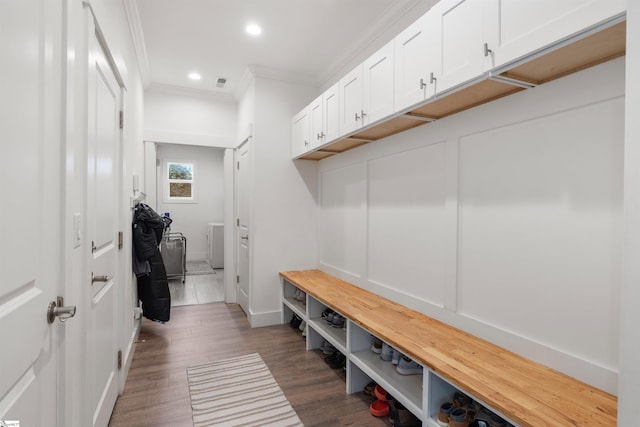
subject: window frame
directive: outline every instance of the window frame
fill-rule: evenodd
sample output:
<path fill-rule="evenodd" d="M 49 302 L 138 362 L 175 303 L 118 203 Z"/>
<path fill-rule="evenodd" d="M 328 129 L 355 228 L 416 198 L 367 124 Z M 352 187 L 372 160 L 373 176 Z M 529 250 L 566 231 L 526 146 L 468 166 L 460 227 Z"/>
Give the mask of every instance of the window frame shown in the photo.
<path fill-rule="evenodd" d="M 164 194 L 164 203 L 197 203 L 197 191 L 196 193 L 197 185 L 197 162 L 193 160 L 165 160 L 164 162 L 163 181 L 165 189 Z M 169 178 L 169 172 L 171 165 L 187 165 L 191 166 L 191 179 L 187 180 L 181 179 L 175 179 Z M 171 196 L 170 192 L 171 184 L 174 183 L 189 183 L 191 186 L 191 197 L 181 197 Z"/>

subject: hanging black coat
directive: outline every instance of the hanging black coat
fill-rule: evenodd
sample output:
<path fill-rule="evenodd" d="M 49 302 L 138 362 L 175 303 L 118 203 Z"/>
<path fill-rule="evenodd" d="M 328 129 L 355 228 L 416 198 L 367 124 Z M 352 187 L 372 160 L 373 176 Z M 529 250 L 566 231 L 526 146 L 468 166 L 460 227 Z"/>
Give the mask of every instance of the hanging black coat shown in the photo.
<path fill-rule="evenodd" d="M 159 248 L 164 229 L 170 219 L 161 217 L 148 205 L 140 203 L 135 206 L 133 218 L 133 270 L 137 277 L 138 298 L 142 303 L 144 317 L 154 321 L 165 322 L 169 320 L 171 303 L 166 271 Z"/>

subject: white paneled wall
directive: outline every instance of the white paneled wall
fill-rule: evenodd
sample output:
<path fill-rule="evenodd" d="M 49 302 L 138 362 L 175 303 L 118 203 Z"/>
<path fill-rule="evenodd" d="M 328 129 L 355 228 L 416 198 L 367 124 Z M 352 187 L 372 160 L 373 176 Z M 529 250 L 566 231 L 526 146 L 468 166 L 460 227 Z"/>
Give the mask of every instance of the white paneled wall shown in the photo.
<path fill-rule="evenodd" d="M 623 98 L 616 98 L 460 138 L 459 191 L 458 313 L 479 321 L 512 331 L 560 350 L 600 361 L 608 366 L 616 366 L 618 336 L 610 332 L 617 330 L 618 318 L 622 199 L 622 163 Z"/>
<path fill-rule="evenodd" d="M 617 60 L 321 161 L 319 170 L 321 202 L 319 221 L 320 265 L 323 270 L 458 327 L 615 394 L 617 385 L 620 281 L 621 277 L 624 102 L 624 60 Z"/>
<path fill-rule="evenodd" d="M 445 228 L 445 148 L 443 143 L 437 143 L 369 160 L 368 168 L 368 278 L 371 283 L 391 289 L 401 289 L 407 294 L 440 307 L 444 307 L 444 245 L 446 241 Z"/>
<path fill-rule="evenodd" d="M 321 191 L 322 212 L 319 238 L 320 242 L 320 257 L 321 263 L 355 277 L 364 277 L 366 248 L 366 170 L 365 165 L 360 163 L 337 168 L 322 174 Z"/>

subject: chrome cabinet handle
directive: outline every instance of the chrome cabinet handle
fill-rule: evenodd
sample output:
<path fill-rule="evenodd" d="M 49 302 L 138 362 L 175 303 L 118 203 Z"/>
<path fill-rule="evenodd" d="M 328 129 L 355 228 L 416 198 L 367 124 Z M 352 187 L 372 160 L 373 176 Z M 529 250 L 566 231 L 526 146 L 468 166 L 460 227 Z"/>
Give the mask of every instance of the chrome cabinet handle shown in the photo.
<path fill-rule="evenodd" d="M 436 83 L 437 79 L 432 71 L 430 74 L 430 84 Z"/>
<path fill-rule="evenodd" d="M 484 55 L 485 57 L 489 56 L 490 53 L 494 53 L 493 52 L 488 46 L 488 43 L 484 43 Z"/>
<path fill-rule="evenodd" d="M 367 114 L 363 111 L 365 110 L 361 110 L 361 115 L 363 119 Z"/>
<path fill-rule="evenodd" d="M 360 118 L 360 117 L 356 111 L 355 115 L 355 119 L 357 122 Z"/>
<path fill-rule="evenodd" d="M 424 81 L 424 79 L 422 78 L 420 78 L 420 89 L 425 89 L 427 85 Z"/>
<path fill-rule="evenodd" d="M 241 236 L 241 240 L 247 240 L 250 238 L 247 236 Z"/>

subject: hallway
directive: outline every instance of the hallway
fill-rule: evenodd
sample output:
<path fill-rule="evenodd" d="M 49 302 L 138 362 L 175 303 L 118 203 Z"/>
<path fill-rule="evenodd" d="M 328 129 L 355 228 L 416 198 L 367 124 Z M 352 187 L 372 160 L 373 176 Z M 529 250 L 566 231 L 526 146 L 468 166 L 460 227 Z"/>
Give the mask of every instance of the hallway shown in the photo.
<path fill-rule="evenodd" d="M 305 426 L 389 426 L 385 420 L 373 418 L 369 412 L 370 398 L 360 393 L 349 396 L 345 394 L 345 383 L 341 375 L 327 366 L 322 359 L 323 355 L 317 351 L 305 351 L 305 342 L 287 324 L 251 329 L 240 306 L 219 303 L 173 307 L 171 321 L 164 325 L 144 320 L 124 392 L 118 399 L 109 425 L 113 427 L 128 426 L 192 426 L 192 420 L 186 373 L 187 366 L 258 352 L 264 360 Z"/>

